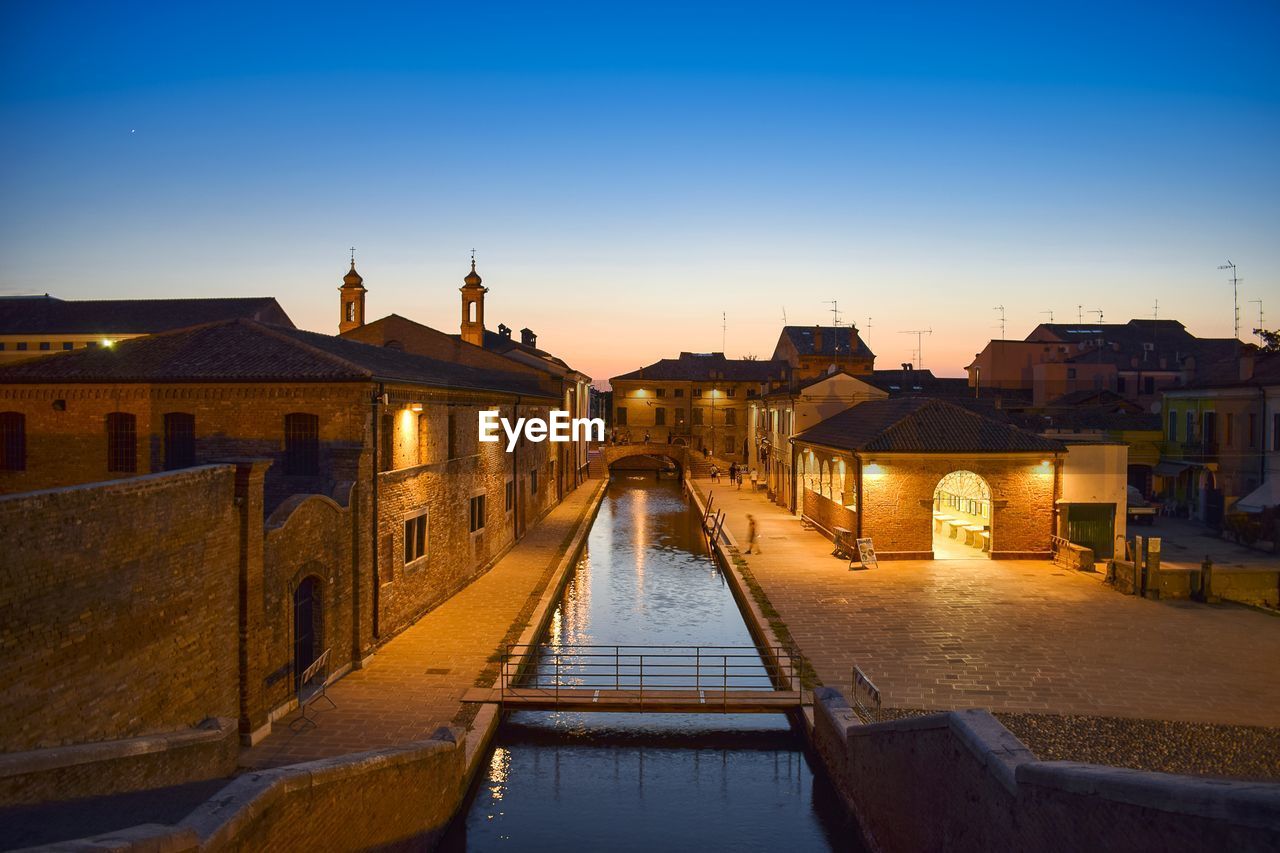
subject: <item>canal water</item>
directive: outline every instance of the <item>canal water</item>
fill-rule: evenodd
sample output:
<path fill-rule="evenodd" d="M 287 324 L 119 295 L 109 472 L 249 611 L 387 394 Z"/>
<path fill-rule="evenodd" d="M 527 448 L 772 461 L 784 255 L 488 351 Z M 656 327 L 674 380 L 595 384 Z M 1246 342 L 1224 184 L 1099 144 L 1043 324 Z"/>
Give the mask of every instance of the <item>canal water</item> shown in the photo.
<path fill-rule="evenodd" d="M 443 841 L 444 850 L 648 851 L 653 850 L 861 850 L 858 831 L 824 776 L 815 773 L 801 738 L 781 714 L 624 714 L 520 711 L 510 714 L 500 727 L 488 759 L 465 810 Z M 553 646 L 602 644 L 749 647 L 753 643 L 727 582 L 708 552 L 697 518 L 676 481 L 656 481 L 650 476 L 616 477 L 610 484 L 580 561 L 553 616 L 546 642 Z"/>

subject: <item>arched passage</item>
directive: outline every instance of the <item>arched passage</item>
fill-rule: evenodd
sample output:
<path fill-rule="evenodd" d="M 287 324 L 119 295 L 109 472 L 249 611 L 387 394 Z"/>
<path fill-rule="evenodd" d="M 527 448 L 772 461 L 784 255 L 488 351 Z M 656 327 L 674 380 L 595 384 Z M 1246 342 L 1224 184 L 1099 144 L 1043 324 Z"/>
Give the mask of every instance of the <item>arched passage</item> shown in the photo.
<path fill-rule="evenodd" d="M 945 475 L 935 487 L 933 499 L 933 537 L 932 548 L 935 559 L 970 559 L 990 556 L 993 533 L 992 526 L 992 492 L 986 480 L 972 471 L 958 470 Z"/>

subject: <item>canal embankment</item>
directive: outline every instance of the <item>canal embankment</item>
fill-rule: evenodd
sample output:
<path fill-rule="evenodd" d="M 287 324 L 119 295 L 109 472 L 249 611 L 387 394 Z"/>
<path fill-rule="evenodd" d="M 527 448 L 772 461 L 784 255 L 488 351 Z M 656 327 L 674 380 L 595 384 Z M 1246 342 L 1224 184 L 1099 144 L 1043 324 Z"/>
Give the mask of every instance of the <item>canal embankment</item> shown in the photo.
<path fill-rule="evenodd" d="M 835 687 L 815 687 L 810 742 L 863 832 L 869 847 L 885 850 L 953 849 L 958 850 L 1019 849 L 1275 849 L 1280 840 L 1280 785 L 1212 779 L 1068 761 L 1043 761 L 987 710 L 970 708 L 937 713 L 915 712 L 888 722 L 868 723 L 849 706 L 844 692 Z M 855 660 L 848 655 L 860 630 L 884 636 L 874 614 L 886 606 L 880 597 L 861 602 L 840 585 L 850 574 L 844 564 L 828 556 L 829 543 L 788 516 L 785 520 L 758 496 L 722 488 L 713 492 L 712 513 L 724 509 L 728 519 L 713 544 L 714 554 L 741 589 L 755 594 L 743 610 L 759 637 L 794 642 L 802 658 L 814 648 L 806 639 L 821 642 L 819 661 L 844 652 L 841 669 L 847 674 Z M 805 584 L 813 607 L 804 616 L 799 643 L 768 595 L 782 593 L 793 604 L 796 590 L 779 585 L 779 562 L 786 562 L 794 582 Z M 756 513 L 765 556 L 744 557 L 734 533 L 744 531 L 747 511 Z M 705 511 L 707 482 L 685 484 L 695 504 Z M 750 569 L 766 564 L 776 572 L 762 585 Z M 1149 752 L 1160 752 L 1160 743 L 1133 744 Z M 1245 727 L 1234 734 L 1257 735 Z"/>

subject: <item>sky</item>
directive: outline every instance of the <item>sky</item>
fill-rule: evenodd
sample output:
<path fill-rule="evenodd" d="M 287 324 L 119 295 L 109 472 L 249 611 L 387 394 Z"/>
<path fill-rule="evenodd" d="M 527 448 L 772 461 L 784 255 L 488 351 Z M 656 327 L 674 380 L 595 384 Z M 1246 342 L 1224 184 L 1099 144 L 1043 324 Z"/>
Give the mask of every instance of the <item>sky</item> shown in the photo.
<path fill-rule="evenodd" d="M 1280 3 L 1256 3 L 612 3 L 198 4 L 48 1 L 0 5 L 7 49 L 0 53 L 0 294 L 47 293 L 67 298 L 275 295 L 298 326 L 333 333 L 351 245 L 366 285 L 369 319 L 396 312 L 452 333 L 460 320 L 458 293 L 473 247 L 487 287 L 486 322 L 536 330 L 540 343 L 598 381 L 686 350 L 770 357 L 782 324 L 831 324 L 834 299 L 842 323 L 856 323 L 883 368 L 909 362 L 955 377 L 991 337 L 1020 338 L 1043 320 L 1175 318 L 1203 337 L 1233 334 L 1232 287 L 1220 264 L 1238 264 L 1242 338 L 1257 324 L 1259 306 L 1280 322 Z"/>

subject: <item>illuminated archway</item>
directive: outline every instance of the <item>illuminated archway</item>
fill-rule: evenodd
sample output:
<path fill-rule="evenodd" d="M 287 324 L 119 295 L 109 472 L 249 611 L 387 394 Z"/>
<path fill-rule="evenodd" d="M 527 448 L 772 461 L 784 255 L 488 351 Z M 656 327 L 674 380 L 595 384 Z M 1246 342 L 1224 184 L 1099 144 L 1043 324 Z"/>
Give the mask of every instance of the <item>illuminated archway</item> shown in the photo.
<path fill-rule="evenodd" d="M 958 470 L 945 475 L 938 483 L 934 491 L 932 509 L 933 542 L 932 547 L 935 559 L 970 559 L 990 556 L 994 534 L 991 489 L 986 480 L 972 471 Z"/>

